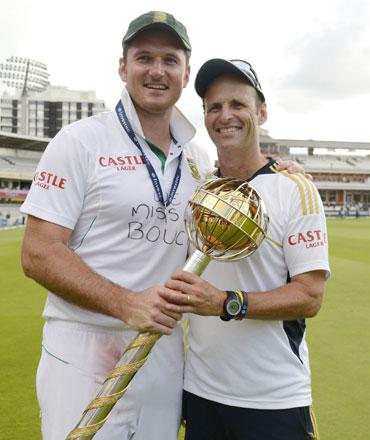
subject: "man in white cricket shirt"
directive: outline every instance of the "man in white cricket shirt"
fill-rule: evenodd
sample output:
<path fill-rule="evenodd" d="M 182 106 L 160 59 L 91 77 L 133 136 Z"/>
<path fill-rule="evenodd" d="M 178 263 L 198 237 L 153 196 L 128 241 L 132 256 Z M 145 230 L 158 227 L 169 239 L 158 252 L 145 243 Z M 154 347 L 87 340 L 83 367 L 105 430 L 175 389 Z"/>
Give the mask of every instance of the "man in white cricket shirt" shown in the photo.
<path fill-rule="evenodd" d="M 269 160 L 261 156 L 258 127 L 266 121 L 267 113 L 265 98 L 255 71 L 249 63 L 242 60 L 211 59 L 203 65 L 197 75 L 195 84 L 196 90 L 203 100 L 207 130 L 217 148 L 219 163 L 216 176 L 240 178 L 249 181 L 262 197 L 270 219 L 268 236 L 251 256 L 233 263 L 211 262 L 201 277 L 185 272 L 175 272 L 166 285 L 170 289 L 165 297 L 174 304 L 167 306 L 168 310 L 177 313 L 189 313 L 188 348 L 185 371 L 184 416 L 187 422 L 186 440 L 300 440 L 318 438 L 310 407 L 312 402 L 308 352 L 305 340 L 305 319 L 317 315 L 322 302 L 325 282 L 329 273 L 326 225 L 323 206 L 315 186 L 301 174 L 292 175 L 277 171 L 273 160 Z"/>
<path fill-rule="evenodd" d="M 49 292 L 43 315 L 46 321 L 44 329 L 42 355 L 37 374 L 37 392 L 41 410 L 43 439 L 48 440 L 62 440 L 74 428 L 87 404 L 94 398 L 102 383 L 138 330 L 156 332 L 166 335 L 155 346 L 148 361 L 133 381 L 123 400 L 118 402 L 107 422 L 96 435 L 95 439 L 176 440 L 180 422 L 183 375 L 183 342 L 181 326 L 177 325 L 181 315 L 167 310 L 163 284 L 174 270 L 182 267 L 186 259 L 188 244 L 183 222 L 183 212 L 188 199 L 198 185 L 202 166 L 209 168 L 207 155 L 191 142 L 196 130 L 175 106 L 189 78 L 190 43 L 185 27 L 170 14 L 157 11 L 143 14 L 131 22 L 123 39 L 123 54 L 119 66 L 119 74 L 126 84 L 115 110 L 82 120 L 63 128 L 49 144 L 38 166 L 31 190 L 21 209 L 28 217 L 23 246 L 22 261 L 25 273 L 47 288 Z"/>

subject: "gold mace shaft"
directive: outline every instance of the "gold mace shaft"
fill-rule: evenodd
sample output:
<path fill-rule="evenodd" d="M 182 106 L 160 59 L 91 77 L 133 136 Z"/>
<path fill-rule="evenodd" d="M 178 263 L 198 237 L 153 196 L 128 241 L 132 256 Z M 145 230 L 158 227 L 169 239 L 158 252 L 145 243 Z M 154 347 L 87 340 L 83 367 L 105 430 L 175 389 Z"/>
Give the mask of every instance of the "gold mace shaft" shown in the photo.
<path fill-rule="evenodd" d="M 139 333 L 131 342 L 125 350 L 120 360 L 104 382 L 100 391 L 92 402 L 87 406 L 82 415 L 80 420 L 72 431 L 67 435 L 66 440 L 91 440 L 99 429 L 103 426 L 117 401 L 125 394 L 132 379 L 140 368 L 145 363 L 152 348 L 162 335 L 147 332 L 145 333 Z M 210 257 L 201 252 L 197 249 L 187 261 L 184 270 L 200 276 L 210 261 Z"/>
<path fill-rule="evenodd" d="M 152 333 L 139 333 L 131 342 L 124 352 L 120 360 L 116 366 L 111 372 L 104 382 L 101 389 L 94 400 L 87 406 L 82 415 L 80 420 L 72 431 L 68 435 L 66 440 L 88 440 L 92 439 L 98 430 L 103 426 L 115 404 L 126 392 L 131 381 L 139 369 L 145 362 L 152 348 L 161 335 Z"/>

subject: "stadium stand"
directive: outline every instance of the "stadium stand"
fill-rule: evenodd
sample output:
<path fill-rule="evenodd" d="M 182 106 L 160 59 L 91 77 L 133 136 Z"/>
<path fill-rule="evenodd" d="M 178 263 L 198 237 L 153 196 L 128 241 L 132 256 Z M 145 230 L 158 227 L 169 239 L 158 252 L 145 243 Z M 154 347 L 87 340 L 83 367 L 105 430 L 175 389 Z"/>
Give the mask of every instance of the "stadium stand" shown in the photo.
<path fill-rule="evenodd" d="M 360 142 L 349 142 L 302 140 L 288 140 L 278 139 L 276 142 L 281 151 L 299 151 L 299 154 L 290 154 L 290 158 L 302 164 L 306 171 L 311 174 L 322 198 L 327 216 L 356 216 L 370 216 L 370 143 Z M 302 155 L 301 151 L 307 153 Z"/>
<path fill-rule="evenodd" d="M 0 132 L 0 226 L 10 226 L 23 224 L 25 219 L 19 212 L 19 207 L 25 198 L 30 187 L 35 170 L 49 139 L 31 137 L 29 136 L 23 136 Z"/>
<path fill-rule="evenodd" d="M 327 216 L 370 216 L 370 143 L 358 142 L 345 142 L 301 140 L 274 139 L 269 136 L 267 131 L 263 129 L 261 137 L 262 150 L 266 156 L 289 158 L 295 160 L 304 166 L 305 170 L 311 174 L 324 202 L 325 209 Z M 41 155 L 50 139 L 19 135 L 0 131 L 0 226 L 7 226 L 23 224 L 25 219 L 19 212 L 19 206 L 25 198 L 32 181 L 33 175 Z M 366 155 L 358 155 L 359 150 Z M 347 151 L 344 156 L 343 150 Z"/>

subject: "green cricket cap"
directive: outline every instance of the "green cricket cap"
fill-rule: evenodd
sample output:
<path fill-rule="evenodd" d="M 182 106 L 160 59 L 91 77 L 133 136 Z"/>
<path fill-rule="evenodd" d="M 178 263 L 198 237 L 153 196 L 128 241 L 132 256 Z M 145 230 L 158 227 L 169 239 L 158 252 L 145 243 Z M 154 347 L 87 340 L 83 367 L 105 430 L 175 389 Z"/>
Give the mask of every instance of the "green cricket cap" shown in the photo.
<path fill-rule="evenodd" d="M 182 23 L 176 20 L 174 16 L 168 13 L 160 11 L 151 11 L 141 15 L 132 21 L 129 25 L 126 33 L 122 41 L 123 45 L 131 41 L 139 32 L 151 28 L 163 28 L 169 31 L 179 39 L 181 44 L 186 50 L 191 51 L 191 47 L 186 28 Z"/>

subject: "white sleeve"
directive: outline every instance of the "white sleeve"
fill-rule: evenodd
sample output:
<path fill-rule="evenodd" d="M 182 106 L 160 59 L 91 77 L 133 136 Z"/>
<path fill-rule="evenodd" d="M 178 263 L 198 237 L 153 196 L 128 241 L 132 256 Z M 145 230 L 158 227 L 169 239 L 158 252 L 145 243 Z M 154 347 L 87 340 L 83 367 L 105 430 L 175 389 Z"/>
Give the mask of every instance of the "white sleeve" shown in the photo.
<path fill-rule="evenodd" d="M 328 257 L 328 244 L 326 222 L 323 206 L 317 190 L 313 183 L 301 176 L 298 179 L 298 185 L 292 185 L 291 193 L 287 195 L 288 204 L 287 223 L 283 243 L 285 257 L 290 276 L 298 275 L 298 274 L 315 270 L 325 270 L 328 278 L 330 271 Z"/>
<path fill-rule="evenodd" d="M 62 129 L 48 145 L 37 167 L 30 190 L 25 201 L 21 207 L 21 213 L 29 214 L 42 219 L 68 228 L 73 229 L 80 215 L 83 205 L 85 193 L 88 185 L 89 165 L 89 155 L 85 147 L 66 129 Z"/>

